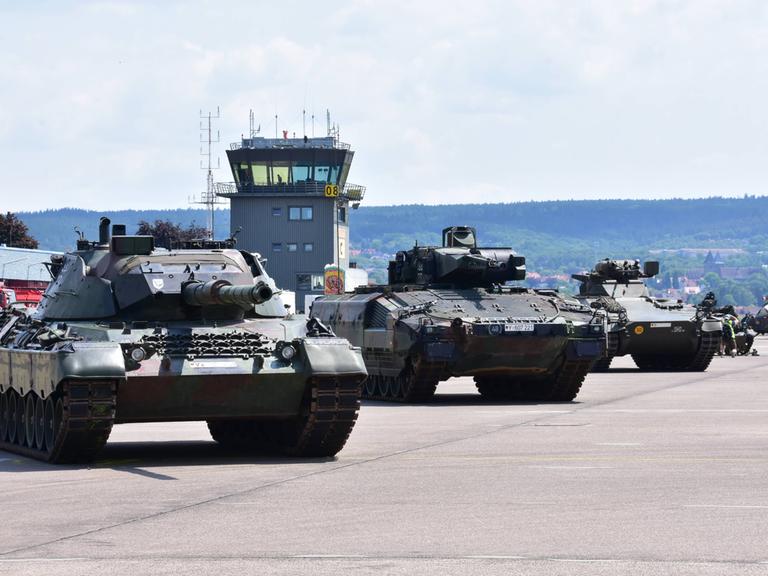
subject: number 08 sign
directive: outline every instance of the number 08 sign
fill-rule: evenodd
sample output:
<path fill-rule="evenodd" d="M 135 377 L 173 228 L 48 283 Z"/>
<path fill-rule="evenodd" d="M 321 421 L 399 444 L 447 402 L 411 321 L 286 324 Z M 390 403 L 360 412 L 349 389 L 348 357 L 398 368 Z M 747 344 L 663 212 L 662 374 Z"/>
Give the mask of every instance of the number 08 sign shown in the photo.
<path fill-rule="evenodd" d="M 327 184 L 325 187 L 324 191 L 325 193 L 325 197 L 338 197 L 339 195 L 339 186 L 337 185 L 331 184 Z"/>

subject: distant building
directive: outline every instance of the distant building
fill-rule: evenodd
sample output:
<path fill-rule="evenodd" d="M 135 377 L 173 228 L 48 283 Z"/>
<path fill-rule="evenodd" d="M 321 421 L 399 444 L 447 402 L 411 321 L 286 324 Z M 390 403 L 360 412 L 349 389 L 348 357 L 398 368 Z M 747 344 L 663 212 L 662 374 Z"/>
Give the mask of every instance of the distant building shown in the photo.
<path fill-rule="evenodd" d="M 51 278 L 44 263 L 50 262 L 50 256 L 58 253 L 58 252 L 21 248 L 15 248 L 2 245 L 0 249 L 0 281 L 4 282 L 6 286 L 31 287 L 45 288 L 49 282 Z"/>
<path fill-rule="evenodd" d="M 36 305 L 51 279 L 45 264 L 49 262 L 51 255 L 59 253 L 49 251 L 21 248 L 14 248 L 3 245 L 0 248 L 0 289 L 12 291 L 15 295 L 13 300 L 26 303 L 30 305 Z"/>
<path fill-rule="evenodd" d="M 306 302 L 325 292 L 325 265 L 334 264 L 344 269 L 349 268 L 349 224 L 350 208 L 357 208 L 364 197 L 364 187 L 348 183 L 347 178 L 354 154 L 349 145 L 339 141 L 337 136 L 291 138 L 284 132 L 284 138 L 266 138 L 254 135 L 232 145 L 227 154 L 234 179 L 233 183 L 217 184 L 216 193 L 231 200 L 231 233 L 241 230 L 238 239 L 238 247 L 251 252 L 258 252 L 268 261 L 267 269 L 279 287 L 295 292 L 297 311 L 303 311 Z"/>

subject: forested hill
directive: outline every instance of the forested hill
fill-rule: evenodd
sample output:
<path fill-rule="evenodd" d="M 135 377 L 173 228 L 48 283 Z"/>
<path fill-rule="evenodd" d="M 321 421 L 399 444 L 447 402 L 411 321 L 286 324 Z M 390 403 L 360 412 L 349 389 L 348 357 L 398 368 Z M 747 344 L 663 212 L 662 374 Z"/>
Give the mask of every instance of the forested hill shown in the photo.
<path fill-rule="evenodd" d="M 466 224 L 476 226 L 483 244 L 493 244 L 499 241 L 524 239 L 528 234 L 602 242 L 665 247 L 669 239 L 685 241 L 691 245 L 714 240 L 733 240 L 744 242 L 759 237 L 764 241 L 768 236 L 768 197 L 747 197 L 743 198 L 710 198 L 706 199 L 561 201 L 428 206 L 416 205 L 361 208 L 354 216 L 353 241 L 367 243 L 390 234 L 411 233 L 422 230 L 433 232 L 435 240 L 440 229 L 451 224 Z"/>
<path fill-rule="evenodd" d="M 528 202 L 501 204 L 423 205 L 364 207 L 351 213 L 351 240 L 354 247 L 363 248 L 376 245 L 386 251 L 410 246 L 414 242 L 436 242 L 443 227 L 455 224 L 476 226 L 482 244 L 508 244 L 522 251 L 527 247 L 539 247 L 540 242 L 554 242 L 551 248 L 586 244 L 593 249 L 606 247 L 623 248 L 656 248 L 702 246 L 740 246 L 760 247 L 768 242 L 768 197 L 745 197 L 684 200 L 609 200 Z M 191 223 L 206 225 L 205 211 L 196 209 L 109 211 L 96 212 L 69 208 L 18 214 L 44 249 L 66 249 L 74 243 L 73 227 L 77 225 L 90 237 L 95 237 L 99 215 L 107 215 L 114 222 L 127 223 L 129 231 L 141 220 L 167 219 L 186 226 Z M 229 229 L 229 211 L 220 209 L 217 213 L 217 236 L 225 236 Z"/>

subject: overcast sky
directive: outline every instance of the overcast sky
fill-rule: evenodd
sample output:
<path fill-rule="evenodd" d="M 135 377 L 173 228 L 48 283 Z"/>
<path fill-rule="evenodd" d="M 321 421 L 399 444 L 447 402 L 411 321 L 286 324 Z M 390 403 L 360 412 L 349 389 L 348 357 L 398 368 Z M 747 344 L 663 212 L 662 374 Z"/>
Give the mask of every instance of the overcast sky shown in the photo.
<path fill-rule="evenodd" d="M 466 2 L 439 1 L 275 2 L 27 2 L 0 0 L 0 194 L 2 211 L 74 206 L 97 209 L 183 207 L 205 187 L 205 173 L 199 169 L 198 112 L 221 108 L 219 155 L 223 164 L 215 179 L 232 181 L 223 150 L 247 131 L 251 107 L 264 132 L 274 134 L 274 115 L 279 115 L 279 128 L 301 133 L 301 109 L 317 115 L 316 135 L 325 130 L 324 113 L 328 107 L 356 154 L 349 180 L 369 187 L 365 204 L 447 203 L 624 197 L 647 198 L 764 194 L 768 191 L 768 3 L 761 1 L 532 1 Z"/>

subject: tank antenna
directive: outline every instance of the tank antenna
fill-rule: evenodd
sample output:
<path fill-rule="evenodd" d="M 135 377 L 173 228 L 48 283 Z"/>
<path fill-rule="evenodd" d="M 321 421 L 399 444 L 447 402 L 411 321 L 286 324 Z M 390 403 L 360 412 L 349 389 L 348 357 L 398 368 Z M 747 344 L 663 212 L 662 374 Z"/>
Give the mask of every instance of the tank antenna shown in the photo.
<path fill-rule="evenodd" d="M 222 204 L 215 191 L 213 176 L 213 170 L 220 168 L 220 159 L 216 157 L 216 166 L 213 165 L 213 145 L 220 142 L 220 135 L 217 129 L 215 139 L 213 135 L 213 121 L 220 119 L 220 110 L 218 106 L 214 116 L 210 111 L 205 114 L 200 109 L 200 155 L 204 157 L 200 162 L 200 168 L 207 171 L 206 190 L 200 194 L 199 199 L 192 198 L 189 203 L 205 205 L 207 212 L 207 228 L 209 239 L 214 240 L 215 220 L 215 210 L 217 204 Z"/>

